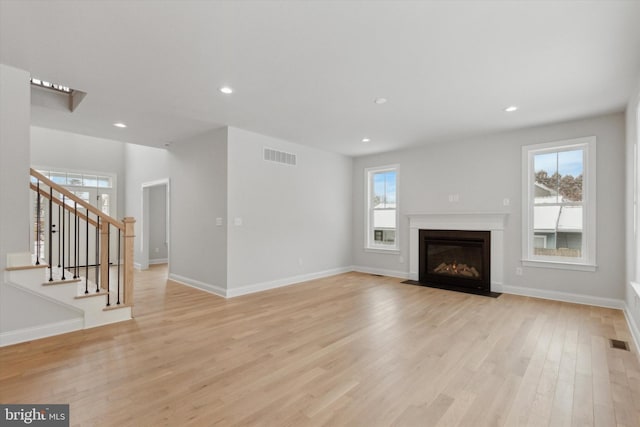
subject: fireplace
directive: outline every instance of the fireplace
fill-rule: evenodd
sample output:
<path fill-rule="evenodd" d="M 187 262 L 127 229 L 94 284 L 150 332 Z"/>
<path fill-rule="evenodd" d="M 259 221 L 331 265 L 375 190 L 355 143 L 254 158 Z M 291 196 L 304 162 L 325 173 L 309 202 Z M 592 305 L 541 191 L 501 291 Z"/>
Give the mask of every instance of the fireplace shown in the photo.
<path fill-rule="evenodd" d="M 419 229 L 419 282 L 448 289 L 459 290 L 470 290 L 484 292 L 491 292 L 490 256 L 491 252 L 491 231 L 441 230 Z"/>

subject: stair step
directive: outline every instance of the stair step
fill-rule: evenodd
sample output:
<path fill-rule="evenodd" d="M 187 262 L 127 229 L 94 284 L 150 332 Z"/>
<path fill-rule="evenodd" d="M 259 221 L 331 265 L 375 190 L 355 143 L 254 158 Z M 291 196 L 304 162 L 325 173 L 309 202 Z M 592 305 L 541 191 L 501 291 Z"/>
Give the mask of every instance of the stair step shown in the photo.
<path fill-rule="evenodd" d="M 41 264 L 39 265 L 30 265 L 18 266 L 6 267 L 5 270 L 8 271 L 30 270 L 33 269 L 47 268 L 50 266 L 47 264 Z"/>
<path fill-rule="evenodd" d="M 77 283 L 81 281 L 81 278 L 77 278 L 75 279 L 69 278 L 71 279 L 47 281 L 42 284 L 43 286 L 60 285 L 72 283 Z"/>
<path fill-rule="evenodd" d="M 132 305 L 122 303 L 118 305 L 114 303 L 114 304 L 111 305 L 107 307 L 105 307 L 101 310 L 106 311 L 115 310 L 130 307 L 132 307 Z"/>
<path fill-rule="evenodd" d="M 100 292 L 92 292 L 90 291 L 89 293 L 78 295 L 73 298 L 77 299 L 81 299 L 99 296 L 105 296 L 109 293 L 100 289 Z"/>

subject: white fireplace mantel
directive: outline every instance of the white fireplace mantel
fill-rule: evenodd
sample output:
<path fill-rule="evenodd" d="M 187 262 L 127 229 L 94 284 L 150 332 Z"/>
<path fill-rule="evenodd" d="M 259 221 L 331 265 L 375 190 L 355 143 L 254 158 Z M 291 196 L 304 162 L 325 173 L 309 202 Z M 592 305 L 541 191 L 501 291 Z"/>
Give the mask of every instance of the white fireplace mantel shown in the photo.
<path fill-rule="evenodd" d="M 501 292 L 504 274 L 504 230 L 510 213 L 504 212 L 425 212 L 408 214 L 410 233 L 409 267 L 410 279 L 419 281 L 419 229 L 448 230 L 491 231 L 491 290 Z"/>

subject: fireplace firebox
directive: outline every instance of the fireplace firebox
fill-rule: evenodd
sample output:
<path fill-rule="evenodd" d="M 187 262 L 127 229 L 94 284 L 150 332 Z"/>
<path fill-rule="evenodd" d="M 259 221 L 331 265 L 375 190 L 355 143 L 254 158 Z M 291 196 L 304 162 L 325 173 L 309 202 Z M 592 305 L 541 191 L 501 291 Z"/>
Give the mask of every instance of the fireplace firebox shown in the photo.
<path fill-rule="evenodd" d="M 426 284 L 453 290 L 470 290 L 484 292 L 491 292 L 490 269 L 490 249 L 491 235 L 490 231 L 438 230 L 421 230 L 419 232 L 419 282 Z"/>

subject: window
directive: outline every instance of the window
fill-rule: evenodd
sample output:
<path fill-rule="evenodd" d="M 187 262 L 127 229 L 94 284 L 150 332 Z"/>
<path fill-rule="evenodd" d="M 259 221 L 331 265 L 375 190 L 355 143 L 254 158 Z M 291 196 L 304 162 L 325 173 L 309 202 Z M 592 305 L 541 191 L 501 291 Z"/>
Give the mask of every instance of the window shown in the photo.
<path fill-rule="evenodd" d="M 576 139 L 522 147 L 523 175 L 523 265 L 574 269 L 595 271 L 595 153 L 596 145 L 595 136 Z"/>
<path fill-rule="evenodd" d="M 113 178 L 109 176 L 99 176 L 95 175 L 55 171 L 37 170 L 42 174 L 50 179 L 55 183 L 65 186 L 78 186 L 104 188 L 113 188 Z M 36 181 L 33 177 L 32 181 Z"/>
<path fill-rule="evenodd" d="M 61 185 L 84 201 L 96 207 L 105 214 L 113 216 L 115 214 L 116 186 L 116 175 L 99 175 L 95 173 L 86 173 L 56 170 L 58 171 L 52 171 L 48 168 L 38 168 L 39 172 L 50 179 L 57 184 Z M 74 201 L 67 199 L 66 203 L 70 206 L 74 207 Z M 78 209 L 85 209 L 79 206 Z M 32 177 L 34 183 L 36 179 Z"/>
<path fill-rule="evenodd" d="M 398 251 L 398 199 L 397 195 L 398 183 L 398 165 L 376 168 L 365 169 L 367 203 L 365 248 L 371 250 Z"/>

